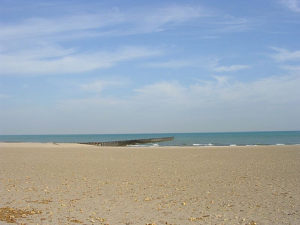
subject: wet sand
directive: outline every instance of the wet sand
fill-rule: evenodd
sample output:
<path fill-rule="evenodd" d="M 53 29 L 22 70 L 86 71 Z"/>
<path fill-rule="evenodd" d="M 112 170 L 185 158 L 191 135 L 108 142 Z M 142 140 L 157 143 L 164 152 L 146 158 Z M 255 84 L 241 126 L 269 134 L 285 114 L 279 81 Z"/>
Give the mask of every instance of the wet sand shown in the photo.
<path fill-rule="evenodd" d="M 249 146 L 241 147 L 237 146 L 227 147 L 151 147 L 147 148 L 133 147 L 100 147 L 76 144 L 0 143 L 0 224 L 107 224 L 111 225 L 150 224 L 186 225 L 194 224 L 300 224 L 300 146 Z"/>

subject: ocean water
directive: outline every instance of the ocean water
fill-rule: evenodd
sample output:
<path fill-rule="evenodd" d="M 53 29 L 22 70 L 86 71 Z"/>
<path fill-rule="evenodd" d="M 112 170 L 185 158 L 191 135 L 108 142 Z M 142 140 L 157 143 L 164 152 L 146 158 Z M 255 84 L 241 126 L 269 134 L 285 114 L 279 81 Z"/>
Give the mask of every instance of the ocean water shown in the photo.
<path fill-rule="evenodd" d="M 163 133 L 141 134 L 95 134 L 61 135 L 0 135 L 0 142 L 44 142 L 67 143 L 92 142 L 117 141 L 122 140 L 142 139 L 146 138 L 167 137 L 173 136 L 175 140 L 154 144 L 152 143 L 145 146 L 195 146 L 232 146 L 236 145 L 240 146 L 251 145 L 293 145 L 300 144 L 300 131 L 275 131 L 271 132 L 235 132 L 213 133 Z"/>

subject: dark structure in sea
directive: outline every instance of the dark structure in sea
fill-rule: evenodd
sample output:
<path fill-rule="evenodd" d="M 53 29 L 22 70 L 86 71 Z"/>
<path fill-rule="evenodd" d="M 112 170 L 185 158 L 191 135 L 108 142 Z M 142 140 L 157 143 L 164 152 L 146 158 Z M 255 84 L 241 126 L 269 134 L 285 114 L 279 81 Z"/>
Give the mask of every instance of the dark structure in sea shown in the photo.
<path fill-rule="evenodd" d="M 175 138 L 173 137 L 163 137 L 161 138 L 154 138 L 144 139 L 126 140 L 115 141 L 101 142 L 89 142 L 81 143 L 79 144 L 84 144 L 100 146 L 122 146 L 133 145 L 142 144 L 155 143 L 167 141 L 171 141 Z"/>

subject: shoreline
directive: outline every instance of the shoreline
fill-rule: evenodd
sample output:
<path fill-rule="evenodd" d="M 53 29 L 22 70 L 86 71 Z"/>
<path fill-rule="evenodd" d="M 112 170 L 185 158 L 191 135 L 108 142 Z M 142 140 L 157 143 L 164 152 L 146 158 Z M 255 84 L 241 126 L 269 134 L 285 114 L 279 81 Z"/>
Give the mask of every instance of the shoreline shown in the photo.
<path fill-rule="evenodd" d="M 263 132 L 233 132 L 195 133 L 151 133 L 146 134 L 142 133 L 136 134 L 74 134 L 56 135 L 58 134 L 48 135 L 0 135 L 0 142 L 6 142 L 10 143 L 17 142 L 61 143 L 89 143 L 95 145 L 102 145 L 109 146 L 107 145 L 120 146 L 118 145 L 126 146 L 130 145 L 147 146 L 157 145 L 162 146 L 226 146 L 235 145 L 239 146 L 256 145 L 278 145 L 282 144 L 289 145 L 295 145 L 300 144 L 300 131 L 265 131 Z M 161 140 L 168 139 L 172 137 L 172 140 L 157 142 L 154 140 Z"/>
<path fill-rule="evenodd" d="M 131 147 L 136 148 L 140 148 L 138 147 L 145 148 L 149 148 L 147 147 L 154 148 L 156 147 L 161 148 L 165 148 L 163 147 L 170 148 L 168 147 L 175 148 L 179 147 L 184 148 L 191 148 L 189 147 L 196 148 L 200 148 L 205 147 L 203 148 L 216 147 L 256 147 L 279 146 L 277 147 L 284 146 L 300 146 L 300 142 L 299 144 L 280 144 L 282 143 L 274 144 L 256 144 L 250 145 L 252 144 L 240 145 L 235 144 L 227 145 L 222 145 L 204 144 L 184 145 L 160 145 L 156 143 L 155 143 L 151 145 L 136 145 L 116 146 L 105 146 L 88 144 L 84 143 L 70 142 L 18 142 L 0 141 L 0 145 L 7 144 L 18 144 L 22 145 L 33 144 L 37 144 L 44 145 L 42 144 L 65 145 L 76 145 L 89 146 L 93 146 L 101 148 L 112 147 L 131 148 Z"/>

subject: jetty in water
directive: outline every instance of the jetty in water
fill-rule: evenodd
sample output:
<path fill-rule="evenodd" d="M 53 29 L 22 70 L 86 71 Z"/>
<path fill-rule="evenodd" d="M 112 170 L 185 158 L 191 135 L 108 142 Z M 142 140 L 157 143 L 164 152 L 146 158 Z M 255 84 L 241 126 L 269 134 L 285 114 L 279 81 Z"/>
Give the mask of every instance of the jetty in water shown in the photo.
<path fill-rule="evenodd" d="M 155 143 L 167 141 L 170 141 L 174 139 L 174 137 L 163 137 L 159 138 L 155 138 L 143 139 L 125 140 L 116 141 L 98 142 L 91 142 L 81 143 L 79 144 L 84 144 L 100 146 L 124 146 L 142 144 Z"/>

